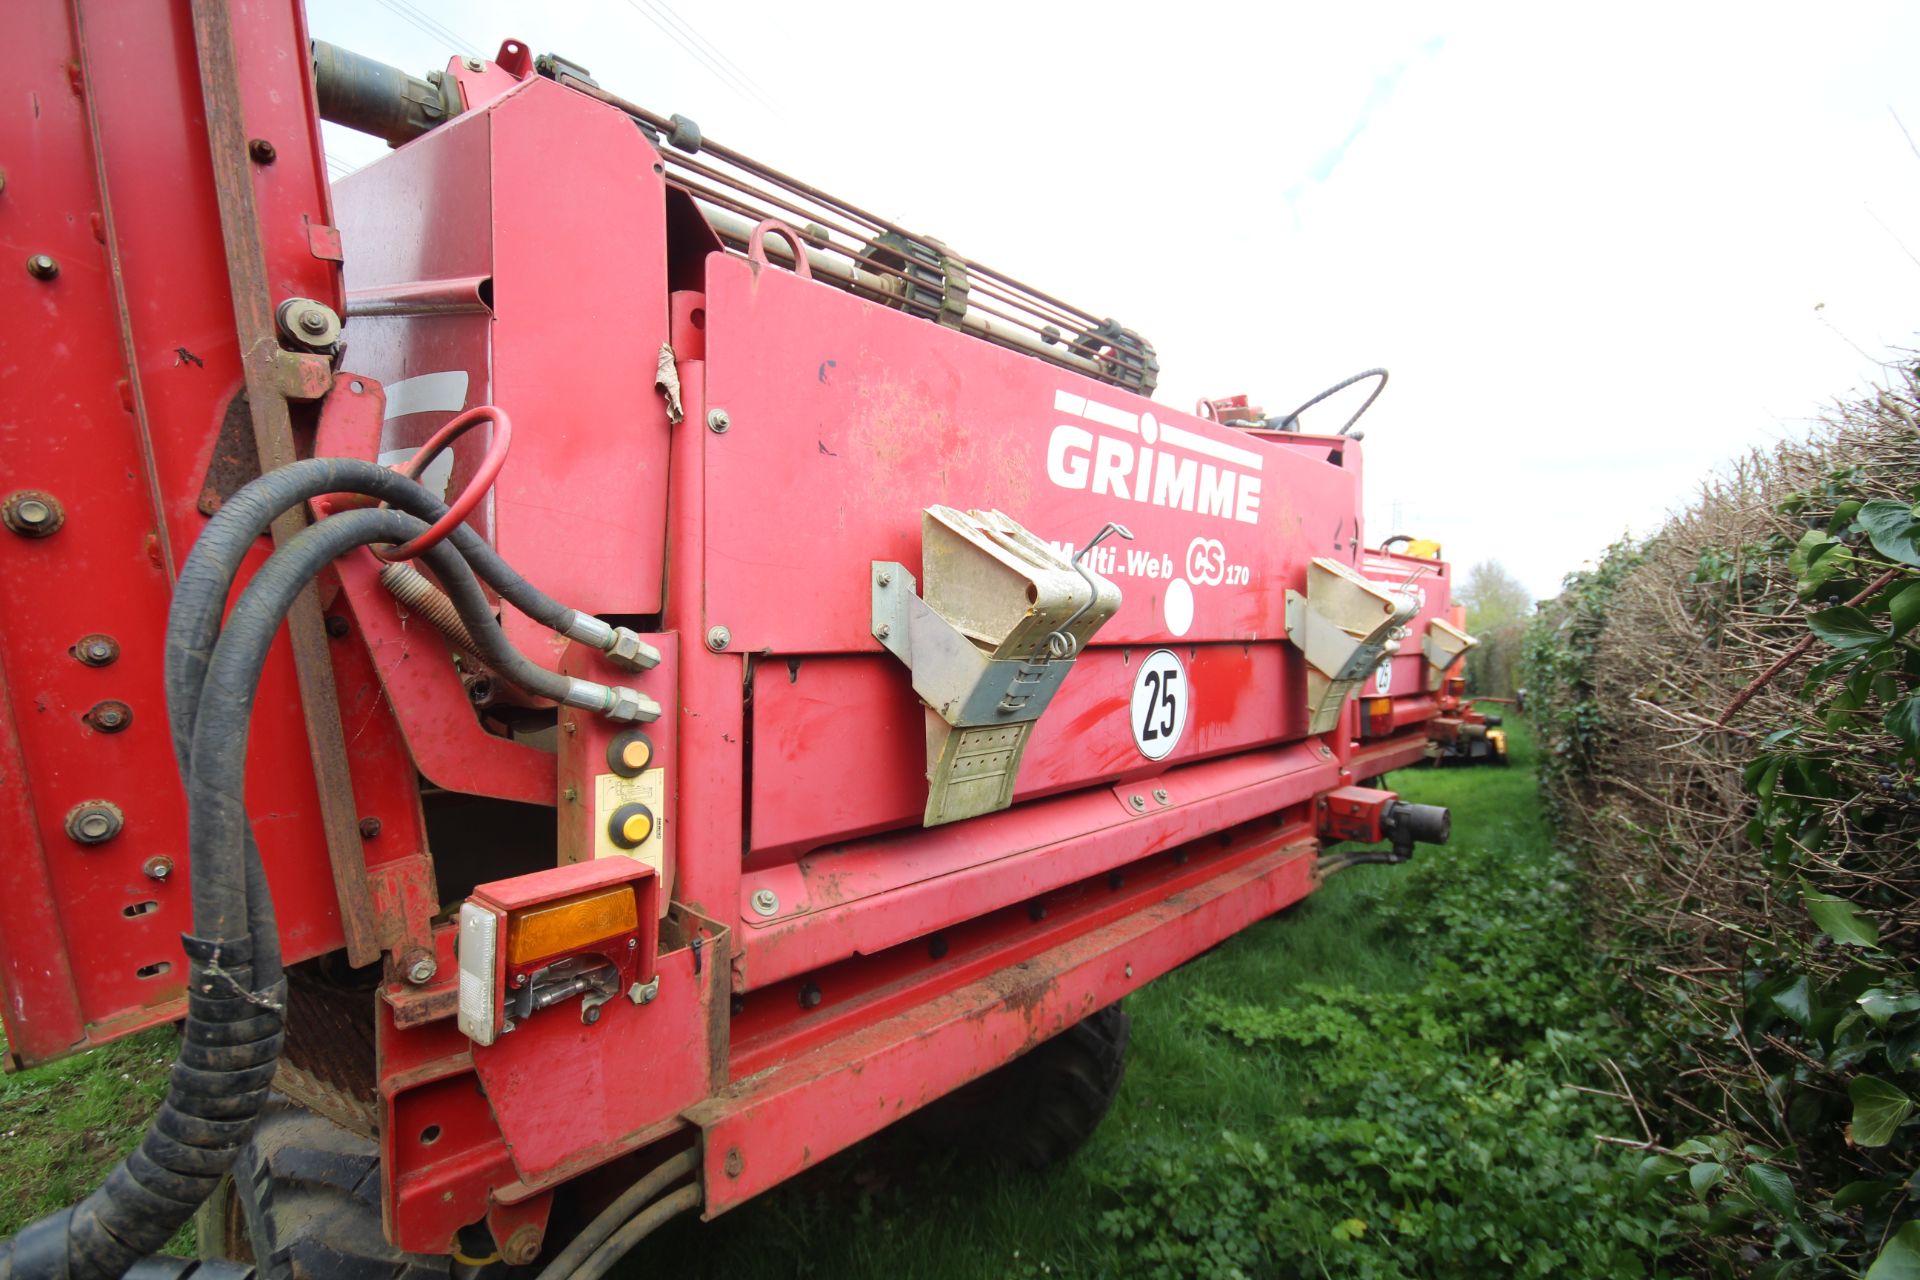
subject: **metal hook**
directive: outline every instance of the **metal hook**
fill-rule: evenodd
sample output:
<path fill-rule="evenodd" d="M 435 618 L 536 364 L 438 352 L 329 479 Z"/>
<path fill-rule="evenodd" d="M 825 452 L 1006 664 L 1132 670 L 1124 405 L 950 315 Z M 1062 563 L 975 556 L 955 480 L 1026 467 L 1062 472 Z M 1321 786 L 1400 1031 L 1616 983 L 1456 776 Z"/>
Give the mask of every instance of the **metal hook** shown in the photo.
<path fill-rule="evenodd" d="M 1092 574 L 1082 564 L 1083 559 L 1106 538 L 1116 534 L 1126 540 L 1133 540 L 1135 535 L 1123 525 L 1109 520 L 1096 534 L 1071 560 L 1072 566 L 1087 584 L 1089 591 L 1088 600 L 1057 628 L 1048 635 L 1044 643 L 1050 657 L 1059 660 L 1071 659 L 1077 653 L 1078 641 L 1068 632 L 1072 625 L 1092 608 L 1098 597 L 1098 586 Z"/>

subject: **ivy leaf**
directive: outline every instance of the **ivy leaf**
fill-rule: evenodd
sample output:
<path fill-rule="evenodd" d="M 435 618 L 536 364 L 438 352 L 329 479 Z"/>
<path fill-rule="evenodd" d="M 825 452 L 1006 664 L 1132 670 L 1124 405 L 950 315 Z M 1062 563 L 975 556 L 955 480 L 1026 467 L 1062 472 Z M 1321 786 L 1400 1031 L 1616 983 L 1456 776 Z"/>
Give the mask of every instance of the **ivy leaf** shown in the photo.
<path fill-rule="evenodd" d="M 1761 1164 L 1750 1164 L 1745 1171 L 1745 1180 L 1756 1201 L 1782 1219 L 1791 1220 L 1798 1216 L 1792 1181 L 1783 1171 Z"/>
<path fill-rule="evenodd" d="M 1689 1170 L 1689 1181 L 1692 1192 L 1697 1200 L 1704 1201 L 1713 1188 L 1723 1180 L 1726 1171 L 1723 1165 L 1713 1162 L 1701 1162 L 1693 1165 Z"/>
<path fill-rule="evenodd" d="M 1802 1027 L 1806 1027 L 1813 1019 L 1813 1013 L 1809 978 L 1801 973 L 1790 982 L 1783 979 L 1774 979 L 1782 985 L 1768 995 L 1771 1002 L 1781 1013 Z"/>
<path fill-rule="evenodd" d="M 1876 1077 L 1860 1075 L 1849 1082 L 1848 1092 L 1854 1106 L 1850 1140 L 1858 1147 L 1878 1147 L 1887 1145 L 1900 1125 L 1913 1110 L 1913 1101 L 1899 1088 Z"/>
<path fill-rule="evenodd" d="M 1885 1247 L 1867 1272 L 1864 1280 L 1920 1280 L 1920 1220 L 1911 1220 L 1905 1223 Z"/>
<path fill-rule="evenodd" d="M 1888 711 L 1883 721 L 1884 727 L 1911 748 L 1920 748 L 1920 695 L 1914 695 L 1895 703 Z"/>
<path fill-rule="evenodd" d="M 1803 886 L 1803 900 L 1817 927 L 1837 943 L 1877 948 L 1879 939 L 1877 927 L 1872 921 L 1862 917 L 1858 909 L 1847 900 L 1811 891 Z"/>
<path fill-rule="evenodd" d="M 1838 606 L 1813 613 L 1808 618 L 1808 625 L 1820 639 L 1837 648 L 1844 649 L 1858 648 L 1885 640 L 1887 636 L 1863 610 L 1853 606 Z"/>
<path fill-rule="evenodd" d="M 1908 565 L 1920 565 L 1920 545 L 1916 545 L 1916 534 L 1920 529 L 1908 504 L 1884 499 L 1864 504 L 1857 516 L 1857 526 L 1866 532 L 1876 551 L 1888 558 Z"/>
<path fill-rule="evenodd" d="M 1893 635 L 1896 639 L 1920 621 L 1920 583 L 1913 583 L 1901 589 L 1890 599 L 1889 608 Z"/>
<path fill-rule="evenodd" d="M 1920 994 L 1892 992 L 1885 988 L 1875 988 L 1865 992 L 1857 998 L 1856 1002 L 1876 1026 L 1884 1026 L 1890 1017 L 1896 1014 L 1920 1010 Z"/>

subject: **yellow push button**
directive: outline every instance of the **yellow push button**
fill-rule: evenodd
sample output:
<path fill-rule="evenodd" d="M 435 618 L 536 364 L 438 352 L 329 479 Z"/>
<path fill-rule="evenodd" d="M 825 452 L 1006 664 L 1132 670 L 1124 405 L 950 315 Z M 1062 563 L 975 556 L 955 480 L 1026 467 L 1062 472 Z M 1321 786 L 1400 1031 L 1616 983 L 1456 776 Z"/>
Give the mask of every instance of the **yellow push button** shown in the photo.
<path fill-rule="evenodd" d="M 651 742 L 645 733 L 637 730 L 628 730 L 614 737 L 608 744 L 607 753 L 608 764 L 611 770 L 623 777 L 636 777 L 646 770 L 652 759 L 653 751 Z"/>
<path fill-rule="evenodd" d="M 651 811 L 646 805 L 638 803 L 628 803 L 617 808 L 608 821 L 608 835 L 613 844 L 624 849 L 636 849 L 645 844 L 653 833 L 655 820 Z"/>

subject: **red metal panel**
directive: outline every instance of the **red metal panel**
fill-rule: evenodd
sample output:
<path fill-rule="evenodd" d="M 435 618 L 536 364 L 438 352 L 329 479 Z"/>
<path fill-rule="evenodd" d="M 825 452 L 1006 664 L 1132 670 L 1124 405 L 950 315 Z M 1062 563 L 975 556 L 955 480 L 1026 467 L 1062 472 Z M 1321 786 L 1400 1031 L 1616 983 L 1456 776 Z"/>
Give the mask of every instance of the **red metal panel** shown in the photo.
<path fill-rule="evenodd" d="M 877 658 L 820 656 L 757 663 L 754 700 L 752 848 L 756 864 L 826 843 L 919 823 L 926 797 L 922 710 L 905 667 L 885 653 Z M 1093 647 L 1081 658 L 1036 728 L 1025 753 L 1015 799 L 1023 801 L 1102 781 L 1140 780 L 1198 759 L 1302 738 L 1306 729 L 1304 660 L 1290 644 L 1179 646 L 1193 693 L 1189 718 L 1179 745 L 1162 761 L 1148 761 L 1137 751 L 1127 717 L 1140 649 Z M 865 741 L 905 744 L 899 750 L 861 753 L 857 786 L 847 786 L 850 723 Z"/>
<path fill-rule="evenodd" d="M 669 428 L 664 404 L 652 389 L 655 356 L 667 335 L 664 187 L 654 149 L 624 115 L 545 80 L 530 80 L 342 181 L 340 201 L 355 315 L 347 327 L 357 363 L 394 388 L 404 380 L 434 373 L 466 373 L 465 404 L 490 400 L 514 415 L 515 447 L 492 492 L 483 528 L 514 567 L 551 594 L 591 614 L 632 615 L 658 613 L 662 602 Z M 438 400 L 409 417 L 393 399 L 383 452 L 414 447 L 461 406 Z M 511 612 L 503 619 L 509 635 L 533 659 L 552 667 L 559 651 L 545 630 Z M 450 485 L 459 485 L 484 451 L 487 439 L 469 437 L 456 446 Z M 452 221 L 422 217 L 422 192 Z M 462 301 L 454 284 L 482 280 L 487 284 Z"/>
<path fill-rule="evenodd" d="M 944 827 L 870 839 L 743 875 L 738 906 L 745 954 L 735 975 L 740 990 L 760 987 L 857 954 L 868 954 L 1191 839 L 1296 804 L 1339 782 L 1337 764 L 1317 746 L 1297 745 L 1187 766 L 1153 781 L 1166 800 L 1142 791 L 1138 810 L 1107 790 L 1077 793 Z M 770 889 L 778 906 L 770 917 L 753 909 L 753 895 Z"/>
<path fill-rule="evenodd" d="M 852 1033 L 826 1051 L 806 1054 L 740 1082 L 687 1113 L 704 1131 L 705 1216 L 715 1216 L 958 1087 L 1310 891 L 1317 845 L 1298 828 L 1278 835 L 1269 851 L 1216 877 L 977 983 Z"/>
<path fill-rule="evenodd" d="M 1043 538 L 1078 547 L 1108 519 L 1128 524 L 1137 539 L 1100 548 L 1092 565 L 1121 585 L 1124 604 L 1097 637 L 1100 644 L 1274 639 L 1284 635 L 1284 589 L 1303 589 L 1306 562 L 1314 555 L 1348 554 L 1338 543 L 1357 529 L 1358 485 L 1351 472 L 1303 452 L 1215 424 L 774 268 L 719 254 L 708 260 L 707 401 L 729 412 L 730 430 L 708 452 L 706 623 L 730 627 L 736 647 L 777 653 L 878 652 L 870 633 L 870 561 L 897 560 L 919 573 L 922 508 L 931 504 L 1001 509 Z M 1210 496 L 1227 514 L 1208 514 Z"/>

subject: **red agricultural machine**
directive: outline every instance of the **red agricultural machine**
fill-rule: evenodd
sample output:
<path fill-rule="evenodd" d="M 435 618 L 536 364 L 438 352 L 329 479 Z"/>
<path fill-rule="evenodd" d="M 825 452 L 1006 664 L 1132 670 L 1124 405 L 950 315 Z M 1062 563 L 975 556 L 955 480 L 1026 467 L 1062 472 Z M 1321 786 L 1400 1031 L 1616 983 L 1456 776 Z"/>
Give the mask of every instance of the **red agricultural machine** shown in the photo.
<path fill-rule="evenodd" d="M 1155 351 L 1137 334 L 744 157 L 516 42 L 420 78 L 308 40 L 298 5 L 22 0 L 10 13 L 15 85 L 0 121 L 0 345 L 0 821 L 12 877 L 0 904 L 0 984 L 11 1067 L 47 1061 L 162 1022 L 183 1023 L 168 1097 L 141 1146 L 91 1196 L 5 1242 L 0 1277 L 443 1275 L 601 1276 L 674 1213 L 719 1214 L 910 1113 L 989 1093 L 1024 1158 L 1059 1156 L 1096 1124 L 1119 1079 L 1127 993 L 1308 893 L 1363 846 L 1446 839 L 1446 813 L 1362 784 L 1418 755 L 1416 704 L 1432 694 L 1420 578 L 1394 577 L 1363 545 L 1358 437 L 1184 413 L 1153 402 Z M 394 152 L 330 188 L 319 144 L 323 117 L 387 138 Z M 200 1239 L 233 1263 L 149 1259 L 209 1196 Z"/>

